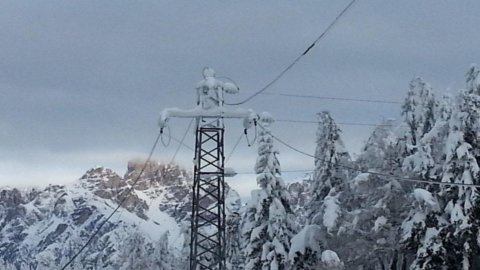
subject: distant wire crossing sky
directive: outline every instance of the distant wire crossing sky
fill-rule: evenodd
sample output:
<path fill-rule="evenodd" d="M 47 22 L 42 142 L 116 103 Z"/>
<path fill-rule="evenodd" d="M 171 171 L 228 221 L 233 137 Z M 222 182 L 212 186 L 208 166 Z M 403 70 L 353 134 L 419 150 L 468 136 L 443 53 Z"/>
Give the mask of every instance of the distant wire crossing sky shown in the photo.
<path fill-rule="evenodd" d="M 301 54 L 289 65 L 282 71 L 271 81 L 265 86 L 261 89 L 253 94 L 242 101 L 234 103 L 229 103 L 225 102 L 226 105 L 240 105 L 245 103 L 251 100 L 269 88 L 274 84 L 281 78 L 303 58 L 321 39 L 325 37 L 327 33 L 331 30 L 340 19 L 346 13 L 348 9 L 350 9 L 356 0 L 352 0 L 335 18 L 327 27 L 314 41 L 314 42 L 309 45 L 305 51 Z"/>
<path fill-rule="evenodd" d="M 286 97 L 300 98 L 315 99 L 329 100 L 348 101 L 362 102 L 375 103 L 395 104 L 399 104 L 402 102 L 398 101 L 387 100 L 367 99 L 351 98 L 335 97 L 317 96 L 313 95 L 309 95 L 291 94 L 281 93 L 263 92 L 262 95 L 268 95 Z"/>
<path fill-rule="evenodd" d="M 380 126 L 390 126 L 392 125 L 385 124 L 381 124 L 365 123 L 345 122 L 336 122 L 336 124 L 341 125 L 361 126 L 371 126 L 375 127 Z M 320 123 L 318 121 L 310 120 L 304 120 L 286 119 L 276 119 L 275 122 L 280 122 L 295 123 L 312 124 L 316 124 Z"/>

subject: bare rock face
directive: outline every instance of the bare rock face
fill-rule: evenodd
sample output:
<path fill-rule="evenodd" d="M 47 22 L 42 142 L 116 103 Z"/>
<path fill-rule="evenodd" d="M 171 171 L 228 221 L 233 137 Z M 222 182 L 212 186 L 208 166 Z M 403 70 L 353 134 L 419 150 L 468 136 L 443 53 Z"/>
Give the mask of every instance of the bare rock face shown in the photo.
<path fill-rule="evenodd" d="M 191 176 L 183 169 L 181 169 L 178 165 L 170 164 L 161 164 L 157 162 L 151 161 L 147 163 L 140 179 L 136 182 L 135 187 L 138 190 L 146 190 L 151 187 L 161 188 L 167 186 L 182 185 L 186 181 L 190 181 Z M 131 184 L 135 181 L 142 170 L 145 162 L 139 161 L 130 161 L 128 164 L 128 168 L 126 173 L 124 177 L 127 183 Z"/>
<path fill-rule="evenodd" d="M 81 177 L 79 182 L 80 186 L 92 192 L 97 196 L 103 199 L 111 200 L 118 204 L 123 201 L 123 207 L 143 219 L 148 219 L 145 213 L 151 207 L 150 203 L 157 198 L 161 198 L 160 205 L 152 205 L 167 213 L 179 221 L 187 217 L 190 210 L 191 198 L 191 176 L 177 165 L 171 164 L 163 164 L 153 161 L 146 163 L 140 160 L 128 162 L 127 170 L 123 178 L 109 168 L 99 167 L 89 170 Z M 132 190 L 138 191 L 146 195 L 148 198 L 140 198 L 137 192 L 132 192 Z"/>
<path fill-rule="evenodd" d="M 149 162 L 145 165 L 144 161 L 130 161 L 124 177 L 125 181 L 129 185 L 135 184 L 135 189 L 142 192 L 148 196 L 150 200 L 160 199 L 159 203 L 150 207 L 157 207 L 157 208 L 173 217 L 179 222 L 188 217 L 190 212 L 191 198 L 191 190 L 192 182 L 191 175 L 177 165 L 171 164 L 163 164 L 153 161 Z M 145 168 L 142 173 L 144 165 Z"/>
<path fill-rule="evenodd" d="M 117 197 L 124 190 L 125 190 L 127 185 L 123 179 L 117 174 L 110 169 L 102 167 L 92 169 L 88 170 L 80 179 L 80 185 L 86 189 L 92 191 L 96 195 L 104 199 L 113 199 Z"/>

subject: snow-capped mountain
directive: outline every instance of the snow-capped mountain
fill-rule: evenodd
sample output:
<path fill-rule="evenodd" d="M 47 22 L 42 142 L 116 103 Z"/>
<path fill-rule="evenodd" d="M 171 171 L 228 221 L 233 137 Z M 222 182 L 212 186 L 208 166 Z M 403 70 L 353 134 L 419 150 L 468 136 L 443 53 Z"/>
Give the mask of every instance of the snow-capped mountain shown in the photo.
<path fill-rule="evenodd" d="M 150 162 L 133 188 L 132 192 L 128 192 L 141 170 L 144 162 L 129 162 L 127 171 L 123 177 L 108 168 L 99 167 L 89 170 L 79 179 L 73 183 L 65 186 L 51 185 L 43 189 L 28 189 L 4 188 L 0 189 L 0 269 L 58 269 L 73 256 L 126 195 L 126 200 L 118 212 L 102 228 L 92 242 L 75 261 L 73 269 L 121 269 L 127 265 L 133 266 L 128 263 L 129 257 L 136 256 L 139 262 L 143 256 L 150 261 L 140 262 L 150 266 L 157 265 L 159 270 L 167 264 L 176 264 L 173 260 L 169 262 L 156 262 L 158 256 L 148 256 L 158 252 L 169 252 L 171 258 L 178 258 L 185 250 L 185 238 L 188 234 L 190 213 L 192 176 L 185 170 L 175 165 Z M 231 189 L 227 196 L 229 204 L 239 204 L 239 195 Z M 132 242 L 144 241 L 143 245 L 128 245 Z M 134 246 L 142 246 L 144 250 L 132 250 Z"/>

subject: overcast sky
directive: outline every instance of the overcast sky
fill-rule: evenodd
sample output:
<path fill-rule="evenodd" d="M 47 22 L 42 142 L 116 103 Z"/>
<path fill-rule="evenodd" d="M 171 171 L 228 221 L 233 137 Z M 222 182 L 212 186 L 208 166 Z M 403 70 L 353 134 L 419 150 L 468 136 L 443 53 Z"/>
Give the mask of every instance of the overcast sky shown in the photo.
<path fill-rule="evenodd" d="M 240 100 L 264 86 L 307 47 L 350 1 L 52 1 L 0 1 L 0 185 L 21 186 L 72 182 L 94 165 L 109 166 L 122 175 L 129 159 L 146 157 L 158 130 L 157 121 L 160 110 L 169 107 L 192 108 L 195 102 L 194 87 L 201 78 L 202 67 L 207 66 L 214 68 L 218 75 L 233 78 L 241 88 L 241 94 L 227 97 L 231 101 Z M 421 76 L 433 86 L 438 94 L 463 88 L 464 73 L 471 63 L 480 61 L 480 1 L 406 1 L 358 0 L 331 32 L 268 92 L 321 96 L 401 101 L 413 76 Z M 271 112 L 277 119 L 314 120 L 316 112 L 329 110 L 338 122 L 378 123 L 384 118 L 399 118 L 399 105 L 280 97 L 268 95 L 261 95 L 242 107 Z M 273 125 L 273 133 L 295 146 L 313 154 L 316 125 L 298 124 L 278 122 Z M 357 153 L 373 128 L 368 126 L 341 125 L 344 140 L 351 153 Z M 228 164 L 241 172 L 252 171 L 256 156 L 256 148 L 249 148 L 243 140 Z M 313 169 L 313 161 L 279 145 L 282 170 Z M 226 150 L 228 154 L 241 132 L 241 121 L 232 120 L 227 123 Z M 254 176 L 244 175 L 228 180 L 244 194 L 255 186 Z M 169 147 L 159 146 L 154 156 L 156 160 L 169 162 L 178 144 L 172 142 Z M 188 169 L 192 168 L 192 151 L 183 147 L 175 160 Z M 189 121 L 174 119 L 172 123 L 172 136 L 181 137 Z M 184 142 L 193 146 L 192 130 Z"/>

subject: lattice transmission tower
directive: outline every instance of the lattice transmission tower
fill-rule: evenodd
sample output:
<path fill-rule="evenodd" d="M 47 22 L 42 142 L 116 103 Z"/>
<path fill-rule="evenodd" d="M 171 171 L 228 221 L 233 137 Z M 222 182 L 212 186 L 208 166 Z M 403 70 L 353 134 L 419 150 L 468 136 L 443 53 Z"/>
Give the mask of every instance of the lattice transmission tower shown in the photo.
<path fill-rule="evenodd" d="M 251 110 L 238 109 L 230 110 L 223 106 L 223 94 L 235 94 L 239 92 L 239 88 L 234 83 L 222 81 L 216 78 L 214 69 L 204 67 L 203 78 L 197 85 L 197 106 L 190 110 L 182 110 L 175 108 L 166 109 L 162 111 L 159 123 L 161 129 L 165 128 L 170 117 L 195 118 L 196 122 L 196 133 L 194 167 L 194 175 L 191 226 L 190 259 L 190 270 L 224 270 L 226 262 L 225 242 L 226 238 L 225 192 L 224 141 L 224 118 L 243 118 L 244 128 L 248 129 L 258 116 Z"/>

